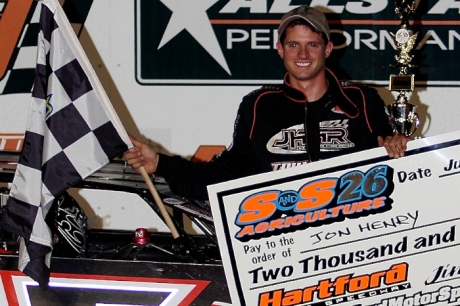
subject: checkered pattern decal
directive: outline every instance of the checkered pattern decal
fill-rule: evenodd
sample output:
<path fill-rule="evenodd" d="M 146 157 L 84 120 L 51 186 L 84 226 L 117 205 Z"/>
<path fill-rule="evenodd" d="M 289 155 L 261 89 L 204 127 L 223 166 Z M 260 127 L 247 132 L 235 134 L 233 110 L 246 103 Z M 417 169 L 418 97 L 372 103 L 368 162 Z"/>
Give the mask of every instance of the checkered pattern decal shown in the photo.
<path fill-rule="evenodd" d="M 113 158 L 127 150 L 131 144 L 127 134 L 92 69 L 76 37 L 57 0 L 43 0 L 41 7 L 37 63 L 31 103 L 24 143 L 10 193 L 10 197 L 2 215 L 1 226 L 7 230 L 20 236 L 22 240 L 19 257 L 19 269 L 44 286 L 48 284 L 52 237 L 45 218 L 54 200 L 69 188 L 106 164 Z"/>
<path fill-rule="evenodd" d="M 0 94 L 29 93 L 31 92 L 34 80 L 37 49 L 37 36 L 39 32 L 39 24 L 40 8 L 39 1 L 34 1 L 30 13 L 30 22 L 25 25 L 19 42 L 12 56 L 9 68 L 4 79 L 0 81 Z M 68 19 L 77 35 L 81 33 L 83 26 L 92 4 L 93 0 L 63 0 L 62 7 Z M 7 1 L 0 1 L 0 10 L 7 5 Z"/>

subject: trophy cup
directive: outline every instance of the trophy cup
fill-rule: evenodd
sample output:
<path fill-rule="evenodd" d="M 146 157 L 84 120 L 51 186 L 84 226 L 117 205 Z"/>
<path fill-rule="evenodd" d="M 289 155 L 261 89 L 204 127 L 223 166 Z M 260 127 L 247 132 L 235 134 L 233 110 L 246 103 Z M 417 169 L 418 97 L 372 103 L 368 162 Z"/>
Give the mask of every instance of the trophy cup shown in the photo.
<path fill-rule="evenodd" d="M 413 57 L 410 53 L 414 46 L 418 33 L 412 35 L 409 29 L 409 17 L 415 10 L 415 0 L 395 0 L 395 12 L 400 17 L 401 21 L 400 27 L 396 34 L 391 33 L 395 41 L 399 53 L 395 57 L 397 64 L 391 64 L 390 66 L 399 68 L 399 75 L 390 75 L 389 86 L 389 91 L 394 91 L 399 93 L 395 102 L 388 106 L 388 110 L 392 118 L 397 133 L 407 136 L 413 135 L 420 123 L 418 115 L 415 111 L 416 106 L 408 102 L 408 99 L 405 94 L 414 90 L 414 74 L 408 74 L 408 68 L 416 67 L 410 63 Z"/>

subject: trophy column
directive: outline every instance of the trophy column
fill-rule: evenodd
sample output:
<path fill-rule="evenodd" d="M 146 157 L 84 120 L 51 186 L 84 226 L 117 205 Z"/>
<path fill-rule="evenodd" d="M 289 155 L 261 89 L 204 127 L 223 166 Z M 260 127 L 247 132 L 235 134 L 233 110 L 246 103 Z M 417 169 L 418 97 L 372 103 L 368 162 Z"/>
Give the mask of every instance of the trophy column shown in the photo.
<path fill-rule="evenodd" d="M 389 90 L 395 92 L 399 92 L 395 102 L 388 106 L 388 109 L 396 129 L 397 133 L 407 136 L 412 135 L 417 129 L 420 123 L 418 115 L 415 111 L 417 107 L 408 101 L 406 94 L 414 90 L 414 74 L 408 74 L 408 68 L 415 67 L 411 62 L 413 57 L 410 53 L 414 46 L 418 33 L 411 35 L 409 28 L 409 17 L 415 10 L 415 0 L 395 0 L 395 11 L 401 19 L 400 29 L 395 34 L 391 33 L 395 41 L 398 53 L 395 57 L 397 63 L 390 66 L 399 68 L 399 74 L 395 75 L 390 75 L 389 86 Z"/>

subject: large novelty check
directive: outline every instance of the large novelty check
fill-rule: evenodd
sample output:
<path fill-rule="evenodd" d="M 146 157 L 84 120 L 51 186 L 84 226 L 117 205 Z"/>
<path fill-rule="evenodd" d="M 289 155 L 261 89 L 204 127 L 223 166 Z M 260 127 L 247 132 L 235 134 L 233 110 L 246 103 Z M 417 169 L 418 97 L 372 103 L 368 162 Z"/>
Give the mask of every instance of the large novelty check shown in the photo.
<path fill-rule="evenodd" d="M 214 221 L 233 305 L 262 306 L 321 305 L 460 305 L 460 131 L 433 137 L 411 141 L 405 157 L 398 159 L 389 159 L 383 147 L 290 169 L 245 178 L 208 187 Z"/>

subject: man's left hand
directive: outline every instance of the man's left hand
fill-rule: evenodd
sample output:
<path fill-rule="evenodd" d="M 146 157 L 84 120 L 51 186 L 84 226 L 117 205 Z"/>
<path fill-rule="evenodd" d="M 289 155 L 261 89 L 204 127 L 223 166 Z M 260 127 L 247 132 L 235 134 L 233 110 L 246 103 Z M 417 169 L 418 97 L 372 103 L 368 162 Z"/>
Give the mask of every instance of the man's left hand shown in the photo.
<path fill-rule="evenodd" d="M 392 136 L 388 136 L 384 139 L 380 136 L 378 136 L 378 145 L 380 146 L 384 146 L 388 153 L 389 157 L 397 158 L 405 156 L 404 155 L 404 153 L 407 149 L 407 144 L 411 139 L 410 137 L 398 134 Z"/>

